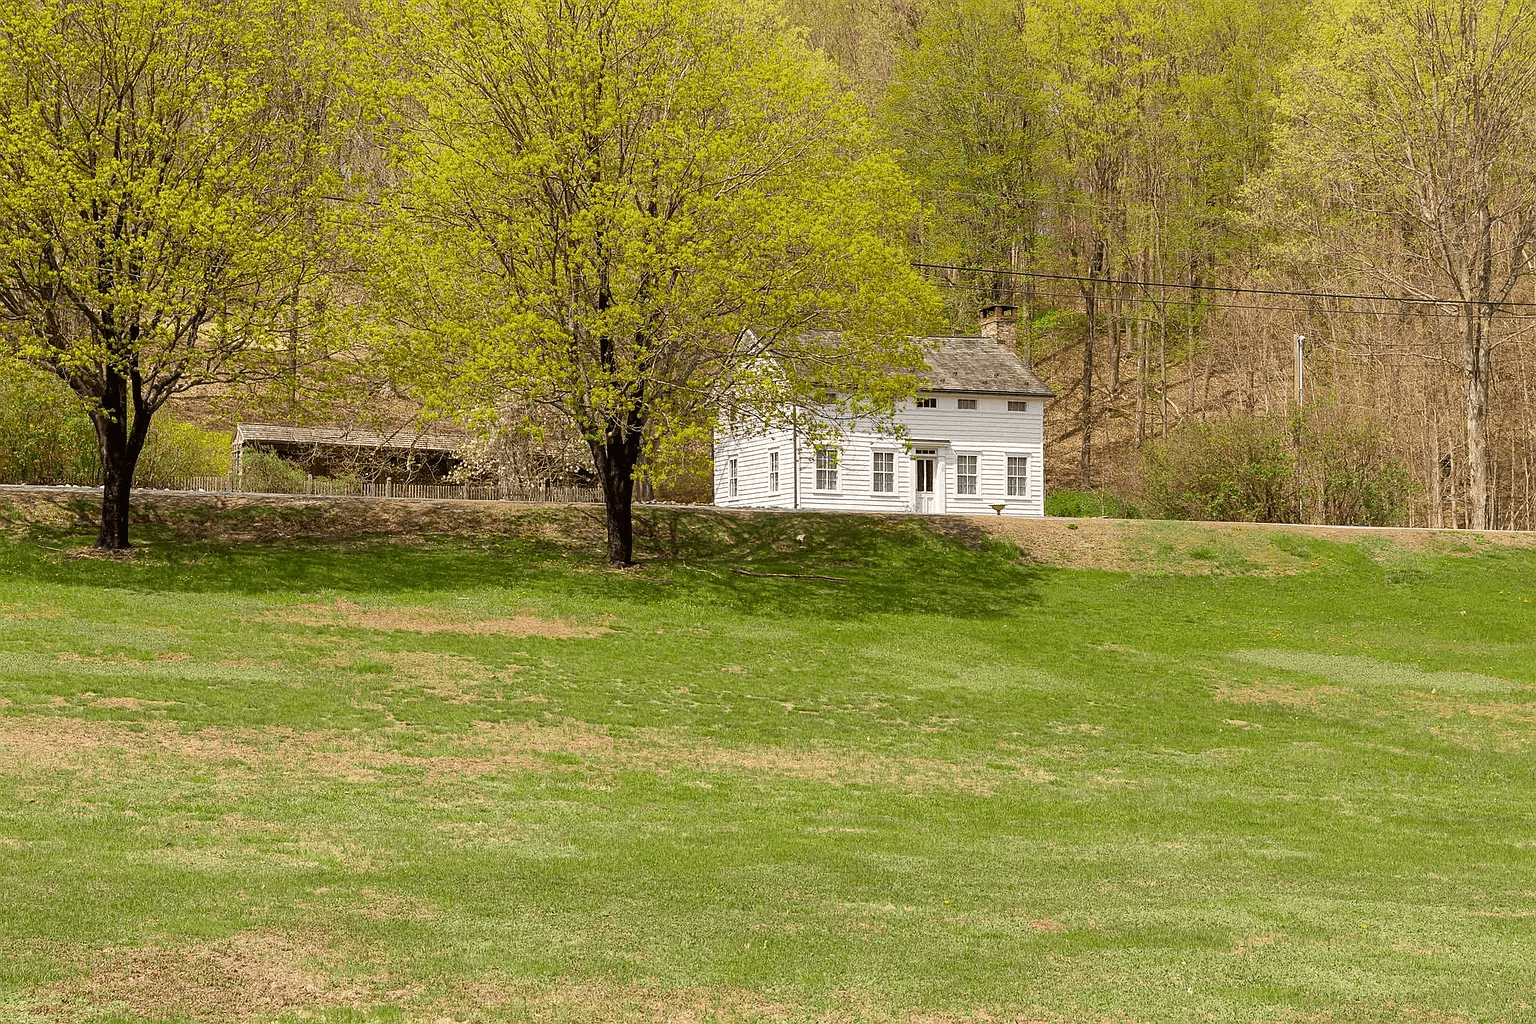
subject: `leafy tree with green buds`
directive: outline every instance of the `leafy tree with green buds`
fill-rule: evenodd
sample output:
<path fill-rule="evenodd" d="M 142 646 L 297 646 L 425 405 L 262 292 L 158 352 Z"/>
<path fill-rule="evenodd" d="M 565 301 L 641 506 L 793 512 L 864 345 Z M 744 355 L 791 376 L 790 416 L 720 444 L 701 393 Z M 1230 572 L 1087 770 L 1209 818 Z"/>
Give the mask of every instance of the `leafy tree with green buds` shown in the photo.
<path fill-rule="evenodd" d="M 913 337 L 930 327 L 940 307 L 936 294 L 910 267 L 903 243 L 921 211 L 893 160 L 879 148 L 861 106 L 842 86 L 828 62 L 777 21 L 765 0 L 467 0 L 410 10 L 397 28 L 417 75 L 401 92 L 400 191 L 387 200 L 374 293 L 403 378 L 438 404 L 463 414 L 511 397 L 519 407 L 549 410 L 576 428 L 590 450 L 605 497 L 610 563 L 625 566 L 633 560 L 632 506 L 637 469 L 699 451 L 720 417 L 769 425 L 799 410 L 877 420 L 914 389 L 921 354 Z"/>
<path fill-rule="evenodd" d="M 175 394 L 203 385 L 236 380 L 250 368 L 248 359 L 281 346 L 280 336 L 292 331 L 296 295 L 317 281 L 316 209 L 326 191 L 337 66 L 334 34 L 323 9 L 305 0 L 223 4 L 184 0 L 0 0 L 0 350 L 57 375 L 84 401 L 96 430 L 104 479 L 99 548 L 129 547 L 129 503 L 135 468 L 155 413 Z"/>

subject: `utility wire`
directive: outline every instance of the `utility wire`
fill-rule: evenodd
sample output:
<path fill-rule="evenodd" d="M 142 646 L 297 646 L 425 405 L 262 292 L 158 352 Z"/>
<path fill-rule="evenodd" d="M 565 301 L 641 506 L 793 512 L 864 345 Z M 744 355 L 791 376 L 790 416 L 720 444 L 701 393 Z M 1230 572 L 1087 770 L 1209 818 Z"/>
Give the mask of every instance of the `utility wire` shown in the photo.
<path fill-rule="evenodd" d="M 959 272 L 1034 279 L 1162 290 L 1215 292 L 1239 295 L 1260 295 L 1345 300 L 1386 301 L 1427 305 L 1458 306 L 1466 304 L 1463 300 L 1447 298 L 1423 298 L 1387 294 L 1326 292 L 1202 284 L 1190 282 L 1169 282 L 1119 278 L 1096 278 L 1088 276 L 917 262 L 912 262 L 912 266 L 919 269 Z M 1536 307 L 1536 302 L 1522 301 L 1505 301 L 1495 304 L 1501 307 Z"/>
<path fill-rule="evenodd" d="M 1416 311 L 1408 314 L 1401 310 L 1357 309 L 1333 310 L 1294 305 L 1271 305 L 1171 298 L 1160 298 L 1153 296 L 1108 292 L 1100 295 L 1101 302 L 1116 299 L 1151 303 L 1159 305 L 1206 309 L 1231 309 L 1276 312 L 1296 312 L 1316 316 L 1327 315 L 1432 318 L 1461 319 L 1461 314 L 1441 311 Z M 1067 301 L 1080 302 L 1083 298 L 1081 293 L 1065 292 L 1035 291 L 1034 296 Z M 1512 313 L 1500 318 L 1504 320 L 1536 320 L 1536 313 Z M 940 286 L 957 290 L 967 287 L 959 282 L 939 281 Z"/>

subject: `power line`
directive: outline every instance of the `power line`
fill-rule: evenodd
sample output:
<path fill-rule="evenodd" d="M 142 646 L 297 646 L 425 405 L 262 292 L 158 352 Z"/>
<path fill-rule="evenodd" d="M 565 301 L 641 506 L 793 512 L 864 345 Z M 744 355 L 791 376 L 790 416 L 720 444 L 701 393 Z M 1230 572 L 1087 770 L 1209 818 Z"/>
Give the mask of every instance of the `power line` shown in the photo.
<path fill-rule="evenodd" d="M 1114 299 L 1152 302 L 1159 305 L 1206 309 L 1231 309 L 1273 312 L 1296 312 L 1315 316 L 1322 315 L 1397 317 L 1406 315 L 1421 318 L 1461 319 L 1461 314 L 1441 311 L 1417 311 L 1407 315 L 1400 310 L 1359 309 L 1347 310 L 1330 310 L 1294 305 L 1272 305 L 1155 297 L 1117 293 L 1107 293 L 1099 297 L 1104 301 Z M 1081 301 L 1084 297 L 1081 293 L 1039 291 L 1032 293 L 1038 297 L 1075 301 Z M 1536 320 L 1536 313 L 1512 313 L 1501 318 L 1505 320 Z M 960 289 L 966 286 L 957 282 L 941 281 L 940 285 L 947 288 Z M 1188 287 L 1180 284 L 1180 289 Z"/>
<path fill-rule="evenodd" d="M 961 272 L 1033 279 L 1120 286 L 1136 288 L 1184 291 L 1203 291 L 1242 295 L 1262 295 L 1343 300 L 1386 301 L 1427 305 L 1465 305 L 1462 300 L 1446 298 L 1421 298 L 1409 296 L 1363 293 L 1325 292 L 1203 284 L 1188 282 L 1167 282 L 1120 278 L 1096 278 L 1088 276 L 917 262 L 911 266 L 920 269 Z M 1505 301 L 1495 304 L 1501 307 L 1536 307 L 1536 302 L 1518 301 Z"/>

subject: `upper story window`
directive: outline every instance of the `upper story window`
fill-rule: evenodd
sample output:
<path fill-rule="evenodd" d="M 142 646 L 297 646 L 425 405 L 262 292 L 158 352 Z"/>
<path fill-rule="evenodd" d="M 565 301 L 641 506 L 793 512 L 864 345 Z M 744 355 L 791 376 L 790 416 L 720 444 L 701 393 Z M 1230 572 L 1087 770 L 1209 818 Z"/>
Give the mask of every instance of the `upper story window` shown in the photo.
<path fill-rule="evenodd" d="M 775 494 L 779 493 L 780 488 L 779 475 L 779 452 L 769 452 L 768 471 L 768 476 L 769 492 Z"/>
<path fill-rule="evenodd" d="M 873 457 L 873 467 L 872 490 L 877 493 L 895 493 L 895 454 L 891 452 L 874 452 Z"/>
<path fill-rule="evenodd" d="M 963 398 L 957 400 L 957 405 L 960 410 L 977 410 L 977 400 L 973 398 L 967 399 Z"/>
<path fill-rule="evenodd" d="M 815 489 L 819 491 L 835 491 L 838 487 L 838 451 L 836 447 L 825 446 L 816 448 Z"/>
<path fill-rule="evenodd" d="M 1027 495 L 1028 461 L 1027 457 L 1017 457 L 1009 456 L 1007 460 L 1007 495 L 1013 497 L 1022 497 Z"/>
<path fill-rule="evenodd" d="M 976 495 L 978 491 L 978 455 L 957 455 L 956 460 L 956 495 Z"/>
<path fill-rule="evenodd" d="M 916 401 L 916 408 L 937 408 L 937 399 L 933 397 L 919 397 Z"/>
<path fill-rule="evenodd" d="M 1028 412 L 1028 403 L 1024 401 L 1009 400 L 1007 403 L 1007 410 L 1010 412 Z"/>

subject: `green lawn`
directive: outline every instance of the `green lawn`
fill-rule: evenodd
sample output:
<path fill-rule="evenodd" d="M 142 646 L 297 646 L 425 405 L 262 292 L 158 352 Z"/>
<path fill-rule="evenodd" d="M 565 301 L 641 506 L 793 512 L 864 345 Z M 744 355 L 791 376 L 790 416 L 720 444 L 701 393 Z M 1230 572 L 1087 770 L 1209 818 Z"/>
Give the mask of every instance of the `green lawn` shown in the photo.
<path fill-rule="evenodd" d="M 1276 543 L 1306 571 L 1263 575 L 1196 548 L 1197 574 L 1070 570 L 1030 564 L 1013 548 L 953 526 L 865 517 L 741 518 L 670 512 L 646 524 L 647 550 L 666 553 L 633 572 L 609 572 L 563 534 L 593 535 L 589 513 L 540 511 L 460 534 L 312 540 L 302 511 L 238 509 L 210 516 L 151 515 L 135 528 L 148 544 L 126 562 L 80 556 L 81 529 L 0 509 L 0 800 L 0 1020 L 566 1020 L 1511 1021 L 1536 1019 L 1536 658 L 1536 552 L 1489 547 L 1438 555 L 1277 535 Z"/>

